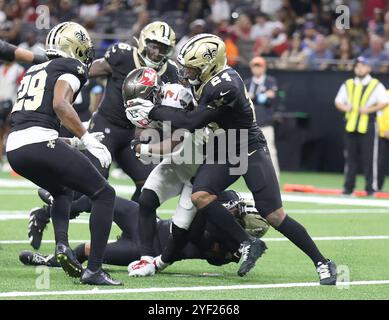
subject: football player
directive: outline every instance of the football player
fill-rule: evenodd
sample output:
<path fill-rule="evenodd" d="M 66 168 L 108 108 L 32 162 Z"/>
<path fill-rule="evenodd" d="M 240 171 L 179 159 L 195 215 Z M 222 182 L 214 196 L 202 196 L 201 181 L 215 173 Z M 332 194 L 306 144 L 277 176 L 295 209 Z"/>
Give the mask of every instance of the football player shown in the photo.
<path fill-rule="evenodd" d="M 232 262 L 238 262 L 240 257 L 236 253 L 239 246 L 231 237 L 223 232 L 218 225 L 211 224 L 204 215 L 198 215 L 189 229 L 189 242 L 175 258 L 174 262 L 185 259 L 206 259 L 210 264 L 219 266 Z M 114 220 L 122 231 L 120 238 L 116 241 L 107 245 L 104 255 L 103 263 L 112 265 L 127 266 L 140 258 L 140 236 L 137 224 L 139 217 L 139 205 L 135 202 L 117 197 L 115 207 L 115 215 Z M 244 199 L 236 192 L 231 189 L 222 193 L 218 200 L 224 205 L 235 218 L 252 236 L 260 238 L 267 232 L 269 225 L 258 213 L 252 205 L 253 199 Z M 156 253 L 160 255 L 170 238 L 172 219 L 165 220 L 156 218 L 156 232 L 153 236 L 153 246 Z M 58 265 L 53 255 L 45 256 L 39 253 L 27 251 L 22 251 L 19 257 L 22 263 L 28 265 L 45 265 L 53 267 Z M 85 243 L 77 246 L 74 250 L 77 260 L 81 263 L 87 260 L 90 254 L 90 243 Z"/>
<path fill-rule="evenodd" d="M 174 141 L 172 137 L 176 132 L 171 132 L 171 128 L 162 128 L 165 140 L 161 141 L 149 142 L 146 136 L 146 143 L 138 139 L 132 143 L 139 157 L 158 156 L 158 161 L 163 154 L 164 159 L 152 171 L 146 181 L 139 199 L 140 208 L 139 225 L 141 259 L 132 263 L 129 267 L 129 276 L 153 276 L 155 271 L 163 269 L 173 262 L 177 256 L 187 243 L 188 230 L 197 212 L 196 208 L 191 201 L 192 185 L 191 181 L 196 174 L 199 165 L 194 160 L 197 155 L 202 155 L 198 151 L 203 148 L 202 141 L 198 141 L 187 131 L 188 135 Z M 135 98 L 145 97 L 151 104 L 157 100 L 152 98 L 158 91 L 158 75 L 153 69 L 141 68 L 130 73 L 125 80 L 123 86 L 123 97 L 126 102 Z M 179 199 L 171 224 L 171 236 L 160 256 L 155 258 L 153 241 L 156 230 L 156 210 L 162 203 L 178 195 Z M 163 85 L 162 94 L 162 104 L 181 109 L 188 109 L 193 107 L 192 96 L 185 87 L 179 84 Z M 158 127 L 158 123 L 150 123 L 139 120 L 131 111 L 131 105 L 125 110 L 130 121 L 139 127 Z M 187 159 L 184 164 L 176 157 L 184 157 L 186 147 L 193 151 L 193 159 Z"/>
<path fill-rule="evenodd" d="M 131 142 L 134 137 L 135 129 L 126 117 L 122 93 L 123 82 L 129 72 L 139 67 L 146 66 L 155 69 L 165 83 L 174 83 L 178 81 L 176 64 L 168 58 L 174 53 L 175 41 L 175 34 L 169 25 L 163 22 L 156 21 L 144 27 L 140 35 L 137 49 L 125 43 L 118 43 L 109 48 L 103 58 L 93 61 L 89 73 L 89 77 L 107 76 L 107 83 L 104 96 L 97 111 L 91 120 L 88 131 L 94 133 L 104 132 L 102 143 L 106 146 L 121 169 L 132 178 L 136 185 L 136 190 L 131 199 L 137 202 L 143 185 L 154 165 L 145 165 L 140 162 L 131 148 Z M 28 235 L 31 244 L 35 249 L 39 248 L 45 226 L 49 221 L 47 214 L 48 207 L 35 208 L 31 211 L 28 229 Z M 90 201 L 77 192 L 71 210 L 73 215 L 90 211 Z M 109 167 L 105 168 L 89 153 L 85 153 L 104 177 L 108 179 Z M 46 199 L 50 197 L 48 190 L 40 190 L 40 194 Z"/>
<path fill-rule="evenodd" d="M 220 213 L 220 219 L 211 221 L 219 223 L 221 228 L 233 235 L 242 245 L 245 261 L 237 273 L 242 276 L 252 267 L 258 254 L 258 248 L 248 238 L 243 229 L 237 227 L 233 220 L 228 221 L 224 218 L 226 209 L 216 201 L 218 195 L 242 175 L 254 198 L 256 207 L 260 213 L 267 221 L 311 258 L 317 270 L 322 285 L 336 285 L 336 266 L 334 262 L 325 258 L 321 253 L 303 226 L 293 219 L 285 214 L 282 204 L 278 181 L 269 154 L 263 134 L 256 124 L 254 108 L 241 78 L 235 70 L 226 65 L 226 52 L 224 43 L 219 37 L 209 34 L 201 34 L 191 38 L 181 50 L 177 59 L 181 75 L 188 80 L 199 106 L 192 111 L 186 111 L 166 106 L 149 107 L 149 101 L 145 101 L 143 105 L 139 100 L 134 102 L 140 105 L 132 110 L 141 113 L 146 120 L 171 121 L 173 127 L 184 128 L 192 131 L 214 122 L 221 128 L 227 131 L 234 128 L 239 135 L 235 141 L 227 138 L 228 150 L 232 145 L 235 151 L 240 150 L 240 164 L 246 161 L 247 171 L 236 174 L 230 174 L 230 170 L 234 168 L 233 161 L 228 157 L 226 163 L 205 163 L 200 167 L 193 182 L 192 200 L 200 213 L 207 214 L 213 212 L 212 219 Z M 247 134 L 247 141 L 240 142 L 240 137 Z"/>
<path fill-rule="evenodd" d="M 2 40 L 0 40 L 0 60 L 10 61 L 16 61 L 22 63 L 35 64 L 39 64 L 47 61 L 49 59 L 42 53 L 41 55 L 37 54 L 25 49 L 17 47 Z"/>
<path fill-rule="evenodd" d="M 92 118 L 89 129 L 90 132 L 104 132 L 105 137 L 102 142 L 108 149 L 119 166 L 135 183 L 137 188 L 132 198 L 136 202 L 144 182 L 154 166 L 142 164 L 136 157 L 129 144 L 134 137 L 134 126 L 127 120 L 121 91 L 124 80 L 129 72 L 140 67 L 149 67 L 156 70 L 164 83 L 177 83 L 177 68 L 170 58 L 174 52 L 176 39 L 175 34 L 171 27 L 165 22 L 156 21 L 145 26 L 141 31 L 137 48 L 125 43 L 118 43 L 109 48 L 103 58 L 95 60 L 91 66 L 90 77 L 102 76 L 107 78 L 106 92 L 97 111 Z M 102 168 L 95 159 L 91 159 L 106 178 L 109 174 L 109 168 Z"/>
<path fill-rule="evenodd" d="M 71 22 L 64 22 L 54 27 L 48 34 L 46 40 L 46 54 L 50 61 L 29 68 L 21 82 L 16 101 L 11 112 L 11 132 L 8 138 L 6 149 L 9 162 L 14 171 L 50 192 L 54 200 L 51 212 L 56 242 L 55 255 L 65 272 L 72 277 L 80 278 L 81 283 L 96 285 L 120 285 L 121 283 L 112 279 L 108 274 L 101 269 L 103 255 L 111 228 L 115 195 L 114 190 L 92 164 L 87 157 L 67 143 L 71 143 L 80 149 L 84 148 L 97 158 L 103 167 L 108 167 L 111 162 L 111 156 L 107 148 L 85 129 L 71 104 L 87 80 L 88 70 L 94 56 L 94 48 L 88 32 L 81 25 Z M 92 212 L 90 220 L 91 242 L 91 252 L 87 267 L 84 271 L 74 256 L 68 242 L 69 209 L 73 195 L 72 189 L 89 196 L 92 201 Z M 60 122 L 79 139 L 65 140 L 58 139 Z"/>

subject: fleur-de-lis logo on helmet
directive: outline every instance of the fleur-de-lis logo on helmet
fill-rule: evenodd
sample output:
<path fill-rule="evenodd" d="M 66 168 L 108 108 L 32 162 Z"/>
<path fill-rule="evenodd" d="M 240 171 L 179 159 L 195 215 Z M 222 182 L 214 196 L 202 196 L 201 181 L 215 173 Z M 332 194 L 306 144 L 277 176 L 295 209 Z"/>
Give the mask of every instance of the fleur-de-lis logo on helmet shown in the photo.
<path fill-rule="evenodd" d="M 83 31 L 79 30 L 80 31 L 75 32 L 75 35 L 80 42 L 85 42 L 87 41 L 87 37 L 85 33 Z"/>
<path fill-rule="evenodd" d="M 210 48 L 208 47 L 203 55 L 203 58 L 209 61 L 210 61 L 216 57 L 217 49 L 215 48 Z"/>

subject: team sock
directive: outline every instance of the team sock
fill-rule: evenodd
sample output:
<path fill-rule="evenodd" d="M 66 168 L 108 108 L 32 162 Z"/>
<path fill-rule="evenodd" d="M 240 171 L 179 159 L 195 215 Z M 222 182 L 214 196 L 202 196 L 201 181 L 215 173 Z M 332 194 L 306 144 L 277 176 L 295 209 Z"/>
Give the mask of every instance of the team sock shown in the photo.
<path fill-rule="evenodd" d="M 316 266 L 318 262 L 326 262 L 326 260 L 319 250 L 314 242 L 304 227 L 299 223 L 287 215 L 283 221 L 277 229 L 281 233 L 286 237 L 305 253 L 309 256 Z"/>

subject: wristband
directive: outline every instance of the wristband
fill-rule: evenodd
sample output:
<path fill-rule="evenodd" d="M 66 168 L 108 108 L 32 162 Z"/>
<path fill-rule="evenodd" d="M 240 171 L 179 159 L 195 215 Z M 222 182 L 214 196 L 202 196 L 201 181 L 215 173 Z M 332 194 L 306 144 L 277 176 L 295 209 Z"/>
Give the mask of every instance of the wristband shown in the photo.
<path fill-rule="evenodd" d="M 148 144 L 141 144 L 140 149 L 140 153 L 138 154 L 143 155 L 148 155 L 146 156 L 150 155 L 150 149 Z"/>
<path fill-rule="evenodd" d="M 34 54 L 34 55 L 33 59 L 32 64 L 40 64 L 48 61 L 48 57 L 46 55 L 42 54 Z"/>

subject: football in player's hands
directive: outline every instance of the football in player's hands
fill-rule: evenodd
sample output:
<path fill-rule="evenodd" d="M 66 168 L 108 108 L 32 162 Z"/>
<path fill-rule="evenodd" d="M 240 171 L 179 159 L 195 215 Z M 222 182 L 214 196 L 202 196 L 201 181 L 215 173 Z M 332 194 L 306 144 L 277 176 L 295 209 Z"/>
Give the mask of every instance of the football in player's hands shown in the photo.
<path fill-rule="evenodd" d="M 142 128 L 154 128 L 158 127 L 157 123 L 149 119 L 148 116 L 154 105 L 151 101 L 138 98 L 135 99 L 129 100 L 126 103 L 127 107 L 125 111 L 126 111 L 126 115 L 130 122 L 137 127 Z"/>

